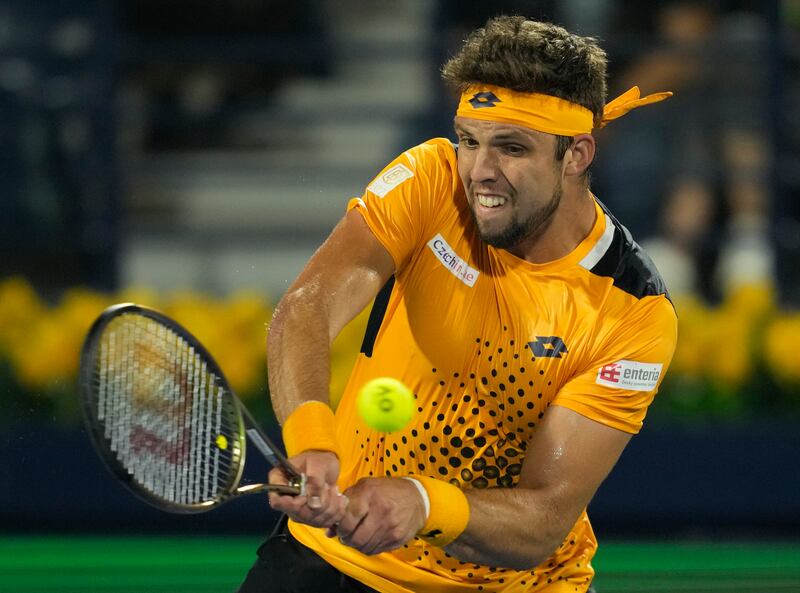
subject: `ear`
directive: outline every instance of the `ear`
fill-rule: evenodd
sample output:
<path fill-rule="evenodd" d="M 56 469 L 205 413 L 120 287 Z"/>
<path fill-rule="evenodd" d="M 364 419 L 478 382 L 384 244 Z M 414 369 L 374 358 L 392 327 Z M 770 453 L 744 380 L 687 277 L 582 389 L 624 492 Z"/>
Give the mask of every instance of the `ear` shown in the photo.
<path fill-rule="evenodd" d="M 581 176 L 593 161 L 596 149 L 595 138 L 590 134 L 579 134 L 574 137 L 571 145 L 564 155 L 562 172 L 566 177 L 577 176 Z"/>

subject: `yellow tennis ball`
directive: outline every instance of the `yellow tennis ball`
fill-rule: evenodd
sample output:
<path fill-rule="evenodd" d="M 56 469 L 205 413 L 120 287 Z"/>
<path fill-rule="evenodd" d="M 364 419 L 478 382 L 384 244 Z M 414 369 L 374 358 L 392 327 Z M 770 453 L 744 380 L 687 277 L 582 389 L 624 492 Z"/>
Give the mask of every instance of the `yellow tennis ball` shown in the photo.
<path fill-rule="evenodd" d="M 358 395 L 357 406 L 359 413 L 366 424 L 375 430 L 383 432 L 393 432 L 401 429 L 407 425 L 414 415 L 414 397 L 410 389 L 399 380 L 387 377 L 380 377 L 371 380 L 364 384 Z"/>

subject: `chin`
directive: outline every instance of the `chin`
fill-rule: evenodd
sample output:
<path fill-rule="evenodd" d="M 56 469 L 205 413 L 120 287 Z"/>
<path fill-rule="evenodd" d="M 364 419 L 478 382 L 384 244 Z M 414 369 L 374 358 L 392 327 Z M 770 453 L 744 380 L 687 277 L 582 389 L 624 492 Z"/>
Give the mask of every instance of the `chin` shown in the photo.
<path fill-rule="evenodd" d="M 505 233 L 495 231 L 489 232 L 479 227 L 479 235 L 483 242 L 497 248 L 507 248 L 507 243 Z"/>

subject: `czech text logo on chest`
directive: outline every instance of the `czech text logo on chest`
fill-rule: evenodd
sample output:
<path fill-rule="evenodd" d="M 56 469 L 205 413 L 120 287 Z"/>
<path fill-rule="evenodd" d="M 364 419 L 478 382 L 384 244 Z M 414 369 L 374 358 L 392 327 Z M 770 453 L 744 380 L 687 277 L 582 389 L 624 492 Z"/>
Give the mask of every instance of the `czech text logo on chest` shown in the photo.
<path fill-rule="evenodd" d="M 470 266 L 460 257 L 455 252 L 442 237 L 441 234 L 438 234 L 428 242 L 428 246 L 443 265 L 455 276 L 462 282 L 468 286 L 473 287 L 479 275 L 478 271 Z"/>

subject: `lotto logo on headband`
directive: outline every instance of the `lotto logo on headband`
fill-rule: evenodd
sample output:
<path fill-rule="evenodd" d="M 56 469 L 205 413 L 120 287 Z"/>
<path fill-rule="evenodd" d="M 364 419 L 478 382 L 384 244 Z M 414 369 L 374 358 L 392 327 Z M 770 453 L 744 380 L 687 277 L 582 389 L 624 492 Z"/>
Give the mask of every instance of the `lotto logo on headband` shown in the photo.
<path fill-rule="evenodd" d="M 472 98 L 468 101 L 474 109 L 494 107 L 496 103 L 502 102 L 493 92 L 487 91 L 482 91 L 474 94 Z"/>
<path fill-rule="evenodd" d="M 607 123 L 624 115 L 632 109 L 660 101 L 670 96 L 670 92 L 656 93 L 641 98 L 639 87 L 634 87 L 607 104 L 599 121 L 595 122 L 595 115 L 592 110 L 580 104 L 546 94 L 531 92 L 518 92 L 507 88 L 489 85 L 478 84 L 467 87 L 462 94 L 457 111 L 458 116 L 489 121 L 496 121 L 525 127 L 553 135 L 572 136 L 591 133 L 595 127 L 602 127 Z"/>

